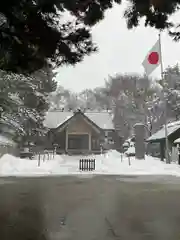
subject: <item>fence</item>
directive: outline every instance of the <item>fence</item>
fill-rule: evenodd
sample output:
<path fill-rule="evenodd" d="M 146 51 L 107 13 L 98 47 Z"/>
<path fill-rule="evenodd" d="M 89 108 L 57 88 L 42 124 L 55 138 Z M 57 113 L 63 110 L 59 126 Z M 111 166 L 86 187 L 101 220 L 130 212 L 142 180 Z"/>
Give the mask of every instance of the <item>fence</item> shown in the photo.
<path fill-rule="evenodd" d="M 56 154 L 56 153 L 55 149 L 50 149 L 52 150 L 47 149 L 42 146 L 34 146 L 30 147 L 29 151 L 33 153 L 33 156 L 40 156 L 41 159 L 46 160 L 51 160 Z"/>
<path fill-rule="evenodd" d="M 91 171 L 95 170 L 95 159 L 80 159 L 79 162 L 79 170 L 84 171 Z"/>

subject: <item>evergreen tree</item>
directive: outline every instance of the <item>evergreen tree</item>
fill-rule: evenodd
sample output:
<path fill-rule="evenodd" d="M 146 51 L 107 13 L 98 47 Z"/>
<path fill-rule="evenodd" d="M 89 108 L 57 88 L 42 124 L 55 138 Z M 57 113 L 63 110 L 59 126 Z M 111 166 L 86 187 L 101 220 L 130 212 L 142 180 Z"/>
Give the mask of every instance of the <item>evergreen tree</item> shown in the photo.
<path fill-rule="evenodd" d="M 39 139 L 39 137 L 42 137 L 46 131 L 46 130 L 43 125 L 44 117 L 49 108 L 50 105 L 49 100 L 49 95 L 50 93 L 55 91 L 57 86 L 57 84 L 55 80 L 54 79 L 55 75 L 52 70 L 48 65 L 47 67 L 40 70 L 31 75 L 30 81 L 31 87 L 25 91 L 20 94 L 20 98 L 23 102 L 24 105 L 22 109 L 21 108 L 23 118 L 22 119 L 22 127 L 24 130 L 23 136 L 21 139 L 22 143 L 27 142 L 32 142 L 36 144 Z"/>
<path fill-rule="evenodd" d="M 167 29 L 168 29 L 170 34 L 176 39 L 174 40 L 178 40 L 180 36 L 180 33 L 170 31 L 172 27 L 175 27 L 175 24 L 171 21 L 170 21 L 169 17 L 177 11 L 179 10 L 180 3 L 179 0 L 129 0 L 128 2 L 130 3 L 124 14 L 125 17 L 127 21 L 127 24 L 128 28 L 132 28 L 138 26 L 141 19 L 145 19 L 145 26 L 155 27 L 155 28 L 160 30 Z"/>
<path fill-rule="evenodd" d="M 63 64 L 74 64 L 81 61 L 85 55 L 88 55 L 96 50 L 91 38 L 91 27 L 96 24 L 99 20 L 103 19 L 105 10 L 113 6 L 113 2 L 120 3 L 121 0 L 55 0 L 6 0 L 1 2 L 0 11 L 0 41 L 1 45 L 0 52 L 0 69 L 16 72 L 32 72 L 41 69 L 46 65 L 48 60 L 53 66 L 59 66 Z M 64 21 L 63 16 L 68 13 L 72 16 L 69 21 Z"/>
<path fill-rule="evenodd" d="M 0 53 L 0 69 L 15 72 L 27 73 L 42 69 L 49 61 L 55 67 L 65 64 L 75 64 L 83 59 L 84 56 L 96 51 L 96 46 L 92 43 L 91 29 L 96 23 L 104 18 L 105 10 L 112 7 L 114 2 L 120 4 L 122 0 L 40 0 L 5 0 L 1 2 L 0 13 L 0 40 L 1 44 Z M 128 0 L 129 4 L 124 14 L 128 28 L 138 27 L 141 18 L 145 19 L 145 26 L 150 26 L 160 30 L 168 29 L 169 33 L 175 40 L 179 40 L 180 34 L 177 28 L 173 32 L 173 27 L 177 27 L 172 21 L 168 18 L 178 10 L 180 6 L 179 0 Z M 67 13 L 71 16 L 68 21 L 64 21 L 64 17 Z"/>
<path fill-rule="evenodd" d="M 28 77 L 21 74 L 8 73 L 1 71 L 0 82 L 0 127 L 0 133 L 4 135 L 9 135 L 15 140 L 19 142 L 34 141 L 36 137 L 44 130 L 43 124 L 44 116 L 49 107 L 48 97 L 49 93 L 56 90 L 56 82 L 54 79 L 54 74 L 51 69 L 48 67 L 41 70 Z"/>

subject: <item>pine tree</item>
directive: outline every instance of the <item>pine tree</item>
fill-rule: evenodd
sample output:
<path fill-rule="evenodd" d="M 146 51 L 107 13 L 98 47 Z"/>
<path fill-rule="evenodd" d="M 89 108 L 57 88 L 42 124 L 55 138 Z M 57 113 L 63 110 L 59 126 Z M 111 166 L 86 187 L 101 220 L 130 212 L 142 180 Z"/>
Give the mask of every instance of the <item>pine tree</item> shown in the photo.
<path fill-rule="evenodd" d="M 180 4 L 179 0 L 128 0 L 129 4 L 130 3 L 125 11 L 124 16 L 127 22 L 127 25 L 129 29 L 136 27 L 139 25 L 141 19 L 144 19 L 144 23 L 146 27 L 147 26 L 153 27 L 159 30 L 162 30 L 167 29 L 169 33 L 174 39 L 175 40 L 179 40 L 180 38 L 180 33 L 176 27 L 180 25 L 180 24 L 176 25 L 175 23 L 170 20 L 170 16 L 172 15 L 179 10 Z"/>
<path fill-rule="evenodd" d="M 15 140 L 19 142 L 28 141 L 33 141 L 41 133 L 45 130 L 43 126 L 43 122 L 45 114 L 49 107 L 48 97 L 49 93 L 56 90 L 56 82 L 54 79 L 54 74 L 51 68 L 47 67 L 37 72 L 32 75 L 27 77 L 22 74 L 9 73 L 2 71 L 0 73 L 0 134 L 11 136 Z"/>
<path fill-rule="evenodd" d="M 103 19 L 105 10 L 113 6 L 113 2 L 120 3 L 122 0 L 65 0 L 67 1 L 59 0 L 5 0 L 1 2 L 0 11 L 0 41 L 1 45 L 0 52 L 0 69 L 16 72 L 27 73 L 42 69 L 49 61 L 54 66 L 59 66 L 63 64 L 74 64 L 81 61 L 85 55 L 88 55 L 96 50 L 96 46 L 92 43 L 91 30 L 92 26 L 102 19 Z M 64 17 L 68 12 L 71 16 L 68 21 L 64 21 Z"/>
<path fill-rule="evenodd" d="M 46 129 L 43 125 L 44 118 L 46 113 L 48 110 L 50 105 L 49 100 L 49 95 L 50 93 L 55 91 L 57 86 L 57 82 L 54 79 L 55 75 L 56 75 L 48 65 L 47 67 L 40 70 L 34 73 L 30 78 L 29 83 L 32 86 L 21 94 L 20 93 L 20 98 L 23 102 L 24 105 L 21 110 L 22 110 L 23 116 L 24 114 L 22 121 L 22 128 L 24 129 L 24 133 L 22 138 L 21 139 L 21 143 L 28 142 L 37 143 L 42 136 L 46 133 Z"/>

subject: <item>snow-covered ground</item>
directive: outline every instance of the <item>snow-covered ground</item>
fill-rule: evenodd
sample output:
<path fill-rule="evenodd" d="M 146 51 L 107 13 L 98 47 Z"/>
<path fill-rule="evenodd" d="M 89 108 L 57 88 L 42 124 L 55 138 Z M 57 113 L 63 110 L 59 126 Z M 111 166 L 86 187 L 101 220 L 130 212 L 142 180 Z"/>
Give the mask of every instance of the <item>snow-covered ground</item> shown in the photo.
<path fill-rule="evenodd" d="M 153 158 L 149 156 L 146 156 L 145 160 L 136 160 L 135 158 L 131 158 L 130 165 L 127 157 L 121 157 L 121 154 L 113 150 L 102 156 L 97 155 L 95 156 L 71 156 L 63 155 L 59 156 L 57 155 L 49 160 L 46 159 L 45 161 L 41 160 L 40 166 L 38 166 L 38 156 L 35 160 L 22 159 L 6 154 L 0 160 L 0 176 L 33 176 L 50 175 L 54 175 L 89 174 L 97 174 L 132 175 L 169 175 L 180 176 L 180 166 L 174 163 L 170 164 L 166 164 L 158 159 Z M 79 158 L 96 158 L 96 170 L 92 172 L 83 172 L 79 171 Z"/>

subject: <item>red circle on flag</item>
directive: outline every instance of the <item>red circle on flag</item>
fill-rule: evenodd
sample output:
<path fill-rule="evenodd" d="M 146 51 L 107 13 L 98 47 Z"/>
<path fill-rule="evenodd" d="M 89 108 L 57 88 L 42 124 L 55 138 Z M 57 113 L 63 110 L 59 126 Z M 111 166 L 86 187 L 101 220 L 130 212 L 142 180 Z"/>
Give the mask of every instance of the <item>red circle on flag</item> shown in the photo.
<path fill-rule="evenodd" d="M 158 64 L 159 60 L 159 56 L 158 52 L 151 52 L 148 57 L 148 62 L 151 64 Z"/>

